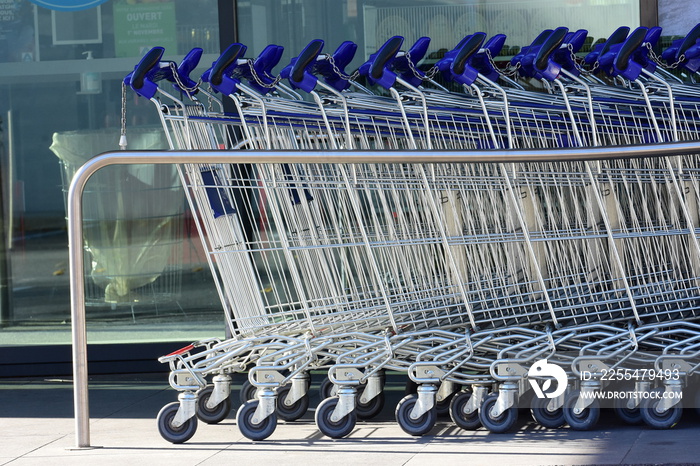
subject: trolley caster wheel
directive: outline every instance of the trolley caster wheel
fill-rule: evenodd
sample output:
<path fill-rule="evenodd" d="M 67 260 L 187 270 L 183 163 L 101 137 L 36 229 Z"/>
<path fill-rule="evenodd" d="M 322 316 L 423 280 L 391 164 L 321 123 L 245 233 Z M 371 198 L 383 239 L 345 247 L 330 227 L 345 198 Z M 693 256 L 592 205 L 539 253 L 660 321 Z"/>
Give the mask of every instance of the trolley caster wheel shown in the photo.
<path fill-rule="evenodd" d="M 238 427 L 242 435 L 251 440 L 258 441 L 266 439 L 275 431 L 277 424 L 277 415 L 273 413 L 259 423 L 255 424 L 251 421 L 259 403 L 259 400 L 251 400 L 243 404 L 238 410 L 236 419 Z"/>
<path fill-rule="evenodd" d="M 294 403 L 290 407 L 283 403 L 289 393 L 291 388 L 289 385 L 277 387 L 277 401 L 276 408 L 277 416 L 281 419 L 288 422 L 294 421 L 300 419 L 307 412 L 309 405 L 309 398 L 308 393 Z"/>
<path fill-rule="evenodd" d="M 625 423 L 629 425 L 641 425 L 644 421 L 642 416 L 642 412 L 639 406 L 631 409 L 626 406 L 628 400 L 620 399 L 615 400 L 613 409 L 617 417 Z"/>
<path fill-rule="evenodd" d="M 512 429 L 517 421 L 518 415 L 517 407 L 508 408 L 507 410 L 497 417 L 492 417 L 491 410 L 496 403 L 499 394 L 491 394 L 485 397 L 479 410 L 479 418 L 482 425 L 492 433 L 504 433 Z"/>
<path fill-rule="evenodd" d="M 548 398 L 543 398 L 533 397 L 531 404 L 531 413 L 534 420 L 543 427 L 554 429 L 559 428 L 566 424 L 566 421 L 563 408 L 559 408 L 553 411 L 547 408 L 551 400 Z"/>
<path fill-rule="evenodd" d="M 257 387 L 251 384 L 249 380 L 245 380 L 242 385 L 239 394 L 239 400 L 241 405 L 242 405 L 249 401 L 257 399 Z"/>
<path fill-rule="evenodd" d="M 463 391 L 462 392 L 455 394 L 451 399 L 449 407 L 449 415 L 453 422 L 459 427 L 465 430 L 475 430 L 482 425 L 477 410 L 469 414 L 464 412 L 464 408 L 471 398 L 472 394 L 471 392 Z"/>
<path fill-rule="evenodd" d="M 328 377 L 325 377 L 322 381 L 319 388 L 319 396 L 322 401 L 328 398 L 335 397 L 337 394 L 337 389 L 333 383 L 332 383 Z"/>
<path fill-rule="evenodd" d="M 669 429 L 673 427 L 679 422 L 683 412 L 682 402 L 680 402 L 663 413 L 659 413 L 656 411 L 656 407 L 660 401 L 659 399 L 654 399 L 648 398 L 643 401 L 640 408 L 642 420 L 650 427 L 656 429 Z"/>
<path fill-rule="evenodd" d="M 172 422 L 180 406 L 180 402 L 173 402 L 164 406 L 157 415 L 157 422 L 160 435 L 169 442 L 176 444 L 183 443 L 192 438 L 197 428 L 197 418 L 193 417 L 189 419 L 182 425 L 178 427 L 173 427 Z"/>
<path fill-rule="evenodd" d="M 421 436 L 426 434 L 432 430 L 437 420 L 437 413 L 434 408 L 423 414 L 418 420 L 411 419 L 410 414 L 418 400 L 418 396 L 412 394 L 404 397 L 398 404 L 396 408 L 395 415 L 397 421 L 400 427 L 407 433 L 414 436 Z"/>
<path fill-rule="evenodd" d="M 366 403 L 361 403 L 361 393 L 359 390 L 356 399 L 354 412 L 359 420 L 367 420 L 372 419 L 378 415 L 382 410 L 385 404 L 385 393 L 381 392 Z"/>
<path fill-rule="evenodd" d="M 566 399 L 563 408 L 566 421 L 573 430 L 584 431 L 590 430 L 597 424 L 600 414 L 600 406 L 598 400 L 594 400 L 593 403 L 586 408 L 580 413 L 575 413 L 574 408 L 580 396 L 580 391 L 572 391 Z"/>
<path fill-rule="evenodd" d="M 197 409 L 196 414 L 199 419 L 208 424 L 216 424 L 227 418 L 231 409 L 231 402 L 229 398 L 224 399 L 216 406 L 208 409 L 207 404 L 213 392 L 213 386 L 209 386 L 202 389 L 197 392 Z"/>
<path fill-rule="evenodd" d="M 337 422 L 331 421 L 331 416 L 335 409 L 339 400 L 334 397 L 323 400 L 316 408 L 315 419 L 318 428 L 325 436 L 335 439 L 343 438 L 350 434 L 355 427 L 357 418 L 355 412 L 351 412 Z"/>

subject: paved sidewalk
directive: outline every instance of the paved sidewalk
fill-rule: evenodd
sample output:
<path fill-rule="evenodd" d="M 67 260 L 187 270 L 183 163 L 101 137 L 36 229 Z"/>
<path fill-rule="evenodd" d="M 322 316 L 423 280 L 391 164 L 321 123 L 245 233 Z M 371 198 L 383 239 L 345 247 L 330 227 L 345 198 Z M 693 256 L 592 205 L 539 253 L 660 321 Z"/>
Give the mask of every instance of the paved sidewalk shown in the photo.
<path fill-rule="evenodd" d="M 332 440 L 321 435 L 315 426 L 311 409 L 303 419 L 293 423 L 280 422 L 274 434 L 266 441 L 252 442 L 241 436 L 235 424 L 235 411 L 219 425 L 208 425 L 201 422 L 194 437 L 184 445 L 171 445 L 158 435 L 155 418 L 162 405 L 177 399 L 175 392 L 168 387 L 165 375 L 92 377 L 90 385 L 91 424 L 91 444 L 100 448 L 74 451 L 75 435 L 72 407 L 72 385 L 70 381 L 50 380 L 0 380 L 0 465 L 145 465 L 214 465 L 225 464 L 248 465 L 367 465 L 478 464 L 683 464 L 700 463 L 700 417 L 688 409 L 681 423 L 672 430 L 657 431 L 644 427 L 625 426 L 609 413 L 603 413 L 597 430 L 590 432 L 576 432 L 566 428 L 554 430 L 543 429 L 530 421 L 527 411 L 522 411 L 517 431 L 507 434 L 492 434 L 482 429 L 470 433 L 454 427 L 448 419 L 442 419 L 429 435 L 419 438 L 409 437 L 393 422 L 393 408 L 404 392 L 399 383 L 389 384 L 387 404 L 378 419 L 368 422 L 359 422 L 354 432 L 346 439 Z M 314 394 L 311 400 L 312 408 L 319 401 Z"/>

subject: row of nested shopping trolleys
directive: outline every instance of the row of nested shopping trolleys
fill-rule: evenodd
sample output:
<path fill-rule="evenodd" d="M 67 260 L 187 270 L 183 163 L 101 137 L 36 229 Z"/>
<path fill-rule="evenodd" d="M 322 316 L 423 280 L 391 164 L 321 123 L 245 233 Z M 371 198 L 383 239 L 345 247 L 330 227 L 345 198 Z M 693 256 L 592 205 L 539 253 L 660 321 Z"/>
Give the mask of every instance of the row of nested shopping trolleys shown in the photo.
<path fill-rule="evenodd" d="M 321 433 L 336 439 L 350 434 L 358 419 L 372 419 L 383 407 L 385 370 L 404 372 L 418 387 L 396 406 L 396 420 L 405 432 L 420 436 L 431 430 L 441 409 L 461 428 L 505 432 L 515 425 L 520 400 L 532 395 L 533 418 L 543 426 L 591 429 L 597 422 L 601 406 L 595 394 L 615 387 L 630 395 L 614 404 L 622 419 L 665 429 L 677 424 L 682 412 L 681 394 L 693 387 L 700 360 L 700 186 L 699 155 L 575 160 L 558 158 L 556 148 L 596 147 L 698 140 L 700 113 L 695 72 L 700 65 L 700 25 L 657 55 L 660 28 L 619 29 L 582 59 L 578 55 L 587 31 L 546 30 L 501 69 L 495 62 L 506 36 L 469 35 L 428 68 L 423 64 L 430 40 L 423 37 L 404 52 L 402 36 L 392 37 L 352 74 L 346 72 L 358 46 L 346 41 L 332 54 L 322 53 L 323 41 L 316 39 L 274 77 L 284 48 L 271 44 L 254 59 L 244 58 L 246 46 L 233 43 L 196 82 L 190 76 L 203 52 L 195 48 L 179 63 L 162 60 L 163 48 L 148 51 L 123 84 L 155 103 L 172 150 L 428 151 L 454 150 L 551 149 L 541 161 L 524 163 L 325 163 L 321 157 L 307 163 L 227 164 L 202 162 L 179 167 L 232 337 L 199 341 L 159 359 L 170 366 L 169 381 L 180 397 L 158 414 L 158 430 L 168 442 L 183 443 L 194 435 L 198 420 L 217 424 L 230 414 L 232 373 L 248 372 L 236 423 L 244 436 L 257 441 L 271 436 L 279 418 L 289 422 L 302 417 L 309 407 L 309 370 L 328 370 L 314 418 Z"/>

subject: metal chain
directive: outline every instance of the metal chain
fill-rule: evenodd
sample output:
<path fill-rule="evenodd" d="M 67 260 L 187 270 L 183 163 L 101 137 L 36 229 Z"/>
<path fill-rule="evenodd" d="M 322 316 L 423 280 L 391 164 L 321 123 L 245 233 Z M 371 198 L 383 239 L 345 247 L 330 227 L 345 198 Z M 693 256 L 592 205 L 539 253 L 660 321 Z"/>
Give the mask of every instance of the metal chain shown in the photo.
<path fill-rule="evenodd" d="M 180 78 L 175 62 L 170 62 L 169 65 L 176 83 L 180 89 L 184 91 L 190 97 L 196 92 L 202 83 L 201 79 L 198 80 L 193 87 L 188 87 L 184 85 Z"/>
<path fill-rule="evenodd" d="M 253 60 L 247 60 L 248 65 L 252 76 L 256 83 L 261 86 L 266 88 L 273 89 L 278 85 L 281 80 L 279 76 L 273 78 L 273 77 L 267 74 L 266 75 L 268 78 L 273 79 L 273 82 L 269 84 L 262 81 L 256 71 L 253 65 Z"/>
<path fill-rule="evenodd" d="M 595 73 L 599 67 L 599 62 L 596 60 L 589 71 L 581 66 L 581 61 L 579 57 L 575 55 L 573 48 L 573 44 L 569 43 L 568 42 L 567 47 L 569 51 L 571 60 L 574 65 L 579 72 L 584 75 L 591 75 Z"/>
<path fill-rule="evenodd" d="M 439 70 L 437 66 L 434 66 L 422 74 L 416 69 L 414 64 L 411 59 L 410 52 L 405 52 L 405 56 L 407 60 L 408 65 L 414 76 L 420 79 L 428 81 L 433 79 Z"/>
<path fill-rule="evenodd" d="M 358 69 L 352 75 L 348 75 L 342 72 L 337 66 L 332 55 L 326 55 L 326 59 L 330 64 L 333 71 L 335 73 L 342 79 L 348 81 L 356 81 L 360 74 Z"/>
<path fill-rule="evenodd" d="M 211 85 L 211 83 L 208 83 L 207 89 L 208 99 L 208 105 L 207 109 L 209 114 L 213 113 L 213 96 L 215 91 L 214 90 Z"/>
<path fill-rule="evenodd" d="M 650 42 L 645 42 L 642 46 L 648 48 L 649 56 L 655 64 L 665 69 L 675 69 L 682 63 L 686 60 L 684 53 L 679 57 L 677 61 L 672 64 L 668 65 L 664 63 L 660 58 L 654 51 L 652 46 Z"/>
<path fill-rule="evenodd" d="M 521 63 L 517 62 L 515 66 L 511 66 L 509 63 L 507 70 L 502 70 L 498 67 L 493 58 L 489 49 L 485 49 L 485 54 L 489 63 L 493 69 L 501 75 L 506 77 L 511 78 L 515 77 L 518 73 L 518 71 L 521 67 Z"/>
<path fill-rule="evenodd" d="M 122 80 L 121 110 L 121 130 L 119 144 L 121 150 L 126 150 L 127 145 L 126 130 L 126 126 L 127 122 L 126 117 L 127 93 L 127 86 Z"/>

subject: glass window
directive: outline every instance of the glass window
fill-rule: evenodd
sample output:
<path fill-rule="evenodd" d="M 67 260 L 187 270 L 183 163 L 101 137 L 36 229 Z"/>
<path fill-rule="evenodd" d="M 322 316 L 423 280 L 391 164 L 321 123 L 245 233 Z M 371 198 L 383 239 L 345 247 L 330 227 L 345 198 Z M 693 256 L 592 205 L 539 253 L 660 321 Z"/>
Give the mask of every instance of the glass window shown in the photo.
<path fill-rule="evenodd" d="M 51 11 L 24 0 L 0 0 L 0 116 L 2 120 L 0 168 L 3 198 L 0 267 L 0 345 L 27 345 L 70 342 L 70 315 L 65 200 L 68 181 L 79 165 L 97 153 L 118 149 L 122 111 L 122 79 L 152 45 L 164 46 L 166 59 L 178 61 L 193 47 L 203 47 L 205 54 L 193 76 L 197 76 L 219 56 L 218 0 L 111 0 L 89 10 L 68 13 Z M 167 167 L 135 166 L 109 168 L 92 180 L 85 192 L 85 242 L 87 311 L 90 342 L 133 342 L 184 340 L 224 335 L 223 313 L 174 169 Z M 238 40 L 248 46 L 247 56 L 255 56 L 271 43 L 286 48 L 278 70 L 314 39 L 325 39 L 328 52 L 347 40 L 358 43 L 359 51 L 347 70 L 352 71 L 392 35 L 404 35 L 406 48 L 421 36 L 431 37 L 429 55 L 453 48 L 465 35 L 482 30 L 488 35 L 507 34 L 504 56 L 531 42 L 542 29 L 562 26 L 587 29 L 593 41 L 609 36 L 619 25 L 639 26 L 639 0 L 533 0 L 529 1 L 445 0 L 237 0 L 236 5 Z M 129 92 L 126 97 L 127 138 L 131 149 L 169 148 L 153 104 Z"/>
<path fill-rule="evenodd" d="M 529 44 L 541 30 L 565 26 L 572 30 L 587 29 L 593 39 L 606 38 L 620 25 L 639 26 L 639 2 L 635 0 L 533 0 L 529 1 L 443 0 L 251 0 L 238 2 L 240 41 L 249 46 L 249 52 L 259 53 L 269 42 L 285 46 L 284 63 L 298 54 L 311 39 L 322 39 L 326 41 L 325 51 L 331 51 L 345 40 L 356 42 L 360 48 L 354 64 L 358 65 L 393 35 L 405 36 L 407 47 L 423 35 L 431 38 L 430 52 L 451 49 L 465 36 L 474 32 L 484 32 L 490 36 L 501 33 L 507 35 L 506 51 Z"/>
<path fill-rule="evenodd" d="M 70 344 L 70 315 L 65 194 L 71 176 L 82 163 L 98 153 L 119 149 L 122 97 L 121 80 L 154 44 L 166 47 L 165 59 L 178 60 L 195 45 L 206 50 L 199 74 L 219 55 L 217 0 L 113 0 L 87 10 L 72 12 L 51 11 L 24 0 L 0 0 L 0 115 L 3 121 L 3 151 L 2 163 L 6 262 L 0 261 L 0 279 L 7 278 L 1 315 L 0 345 Z M 87 319 L 89 342 L 136 342 L 189 340 L 224 335 L 223 312 L 189 215 L 176 172 L 173 167 L 142 165 L 106 168 L 90 181 L 84 196 Z M 129 149 L 164 149 L 169 148 L 153 104 L 128 92 L 127 97 L 127 137 Z"/>

